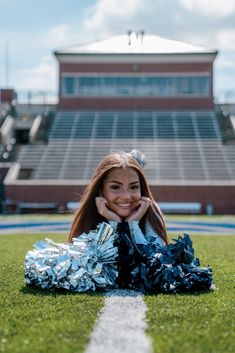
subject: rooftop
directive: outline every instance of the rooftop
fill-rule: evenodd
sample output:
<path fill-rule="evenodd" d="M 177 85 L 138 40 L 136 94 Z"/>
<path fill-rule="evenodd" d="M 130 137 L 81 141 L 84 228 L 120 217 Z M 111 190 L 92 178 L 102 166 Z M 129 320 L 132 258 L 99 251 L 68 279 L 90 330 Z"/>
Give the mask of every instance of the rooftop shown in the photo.
<path fill-rule="evenodd" d="M 207 54 L 205 53 L 214 54 L 218 53 L 215 49 L 211 49 L 179 41 L 167 39 L 156 35 L 149 34 L 145 34 L 144 31 L 134 32 L 129 31 L 127 34 L 112 37 L 108 39 L 97 41 L 90 43 L 72 46 L 64 48 L 55 52 L 55 54 L 125 54 Z"/>

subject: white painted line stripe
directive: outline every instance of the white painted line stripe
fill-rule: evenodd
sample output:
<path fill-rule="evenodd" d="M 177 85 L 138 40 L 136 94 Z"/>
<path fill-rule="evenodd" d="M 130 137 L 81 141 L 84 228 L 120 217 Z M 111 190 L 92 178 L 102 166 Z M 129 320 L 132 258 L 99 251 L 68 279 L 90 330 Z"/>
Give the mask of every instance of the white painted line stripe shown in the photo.
<path fill-rule="evenodd" d="M 145 314 L 147 309 L 143 299 L 143 295 L 138 292 L 126 290 L 114 290 L 105 294 L 105 304 L 98 318 L 97 322 L 91 335 L 90 342 L 87 347 L 85 353 L 150 353 L 152 350 L 150 338 L 145 333 L 147 326 L 145 319 Z"/>

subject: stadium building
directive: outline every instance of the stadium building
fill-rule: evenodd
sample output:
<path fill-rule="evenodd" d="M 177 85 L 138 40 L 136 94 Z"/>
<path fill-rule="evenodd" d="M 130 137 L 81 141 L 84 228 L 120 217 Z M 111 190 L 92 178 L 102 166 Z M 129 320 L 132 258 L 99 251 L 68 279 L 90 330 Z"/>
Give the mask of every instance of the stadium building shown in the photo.
<path fill-rule="evenodd" d="M 88 184 L 97 162 L 105 155 L 112 151 L 139 149 L 146 155 L 147 161 L 145 171 L 155 197 L 165 211 L 206 213 L 235 214 L 235 145 L 230 141 L 224 140 L 214 105 L 213 88 L 213 63 L 218 51 L 147 34 L 142 31 L 135 33 L 130 31 L 125 35 L 121 35 L 102 41 L 62 49 L 55 52 L 59 67 L 59 100 L 56 114 L 48 129 L 46 143 L 34 138 L 30 143 L 20 147 L 16 162 L 11 165 L 4 181 L 6 199 L 16 201 L 22 209 L 28 205 L 64 206 L 70 201 L 78 201 L 84 187 Z"/>

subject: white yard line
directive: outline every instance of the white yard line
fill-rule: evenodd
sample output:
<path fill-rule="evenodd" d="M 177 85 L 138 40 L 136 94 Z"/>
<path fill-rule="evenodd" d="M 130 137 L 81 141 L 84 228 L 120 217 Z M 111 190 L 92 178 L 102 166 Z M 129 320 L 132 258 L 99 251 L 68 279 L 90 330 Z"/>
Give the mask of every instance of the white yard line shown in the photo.
<path fill-rule="evenodd" d="M 145 314 L 147 309 L 143 299 L 143 295 L 138 292 L 126 290 L 114 290 L 105 294 L 105 303 L 96 323 L 87 348 L 85 353 L 150 353 L 152 350 L 150 338 L 145 333 L 147 326 L 145 319 Z"/>

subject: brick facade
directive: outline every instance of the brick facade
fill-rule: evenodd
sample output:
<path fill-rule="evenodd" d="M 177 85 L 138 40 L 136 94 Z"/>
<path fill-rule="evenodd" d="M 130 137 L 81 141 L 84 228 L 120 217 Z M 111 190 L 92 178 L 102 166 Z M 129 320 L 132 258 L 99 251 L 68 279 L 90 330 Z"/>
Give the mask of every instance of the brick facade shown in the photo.
<path fill-rule="evenodd" d="M 200 202 L 202 205 L 202 212 L 205 213 L 207 204 L 213 204 L 215 214 L 235 214 L 235 189 L 234 185 L 156 185 L 152 185 L 151 189 L 157 202 Z M 7 197 L 15 201 L 26 202 L 37 202 L 41 203 L 50 202 L 54 202 L 60 205 L 66 205 L 67 202 L 72 201 L 79 201 L 84 190 L 85 186 L 79 185 L 20 185 L 20 187 L 16 185 L 7 185 L 5 190 Z"/>

